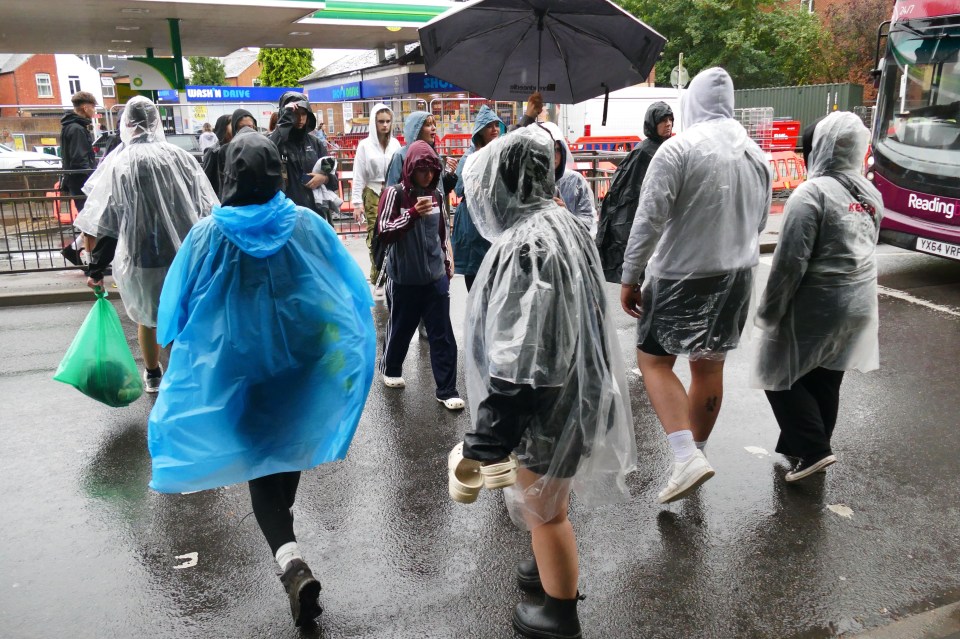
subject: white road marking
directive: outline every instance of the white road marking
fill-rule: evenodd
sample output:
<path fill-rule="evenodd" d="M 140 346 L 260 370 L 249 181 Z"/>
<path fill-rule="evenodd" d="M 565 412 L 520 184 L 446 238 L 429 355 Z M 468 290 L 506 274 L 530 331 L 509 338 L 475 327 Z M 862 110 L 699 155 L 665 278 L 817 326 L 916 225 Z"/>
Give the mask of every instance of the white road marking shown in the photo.
<path fill-rule="evenodd" d="M 954 309 L 950 307 L 933 303 L 916 297 L 906 292 L 878 285 L 878 294 L 884 295 L 905 301 L 956 317 L 960 317 L 960 311 Z"/>

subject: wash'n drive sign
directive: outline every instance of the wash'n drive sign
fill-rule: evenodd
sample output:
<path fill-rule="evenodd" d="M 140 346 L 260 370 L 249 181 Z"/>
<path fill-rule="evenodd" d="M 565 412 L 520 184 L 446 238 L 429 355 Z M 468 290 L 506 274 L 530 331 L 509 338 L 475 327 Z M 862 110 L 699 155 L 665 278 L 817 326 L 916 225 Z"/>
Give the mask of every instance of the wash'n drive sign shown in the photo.
<path fill-rule="evenodd" d="M 278 102 L 280 98 L 285 92 L 292 91 L 303 92 L 301 88 L 273 87 L 236 87 L 214 86 L 186 86 L 187 102 Z"/>

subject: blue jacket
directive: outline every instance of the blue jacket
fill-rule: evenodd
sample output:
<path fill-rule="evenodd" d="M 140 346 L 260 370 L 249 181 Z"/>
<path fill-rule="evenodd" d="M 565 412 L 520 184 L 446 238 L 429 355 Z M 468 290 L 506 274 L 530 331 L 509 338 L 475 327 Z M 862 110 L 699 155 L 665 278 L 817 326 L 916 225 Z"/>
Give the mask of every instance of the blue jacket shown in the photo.
<path fill-rule="evenodd" d="M 477 137 L 481 130 L 493 122 L 499 123 L 501 136 L 506 133 L 506 127 L 493 109 L 484 104 L 477 115 L 472 135 L 472 143 L 466 154 L 461 158 L 456 174 L 458 179 L 454 191 L 461 199 L 455 213 L 453 231 L 451 236 L 454 256 L 455 273 L 475 276 L 487 251 L 491 245 L 477 230 L 470 215 L 464 193 L 462 174 L 468 156 L 476 150 Z"/>
<path fill-rule="evenodd" d="M 218 207 L 189 232 L 167 275 L 160 300 L 157 342 L 173 345 L 159 395 L 149 419 L 148 443 L 153 465 L 151 488 L 161 492 L 182 492 L 216 488 L 279 472 L 303 470 L 344 457 L 352 440 L 371 384 L 376 354 L 376 337 L 371 314 L 372 298 L 364 276 L 331 227 L 312 212 L 279 193 L 266 204 Z"/>

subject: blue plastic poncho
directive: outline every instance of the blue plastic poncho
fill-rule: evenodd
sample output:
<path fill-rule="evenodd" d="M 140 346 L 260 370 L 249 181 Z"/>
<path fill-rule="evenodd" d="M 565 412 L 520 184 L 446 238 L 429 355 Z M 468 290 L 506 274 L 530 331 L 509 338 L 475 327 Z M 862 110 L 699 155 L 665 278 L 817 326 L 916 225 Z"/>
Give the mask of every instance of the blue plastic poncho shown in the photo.
<path fill-rule="evenodd" d="M 376 343 L 371 311 L 373 301 L 363 273 L 341 244 L 332 228 L 314 213 L 279 194 L 263 205 L 218 207 L 188 234 L 167 276 L 160 300 L 158 343 L 174 343 L 156 404 L 150 416 L 148 442 L 153 464 L 151 487 L 160 492 L 181 492 L 215 488 L 279 472 L 302 470 L 344 458 L 354 434 L 372 381 Z"/>

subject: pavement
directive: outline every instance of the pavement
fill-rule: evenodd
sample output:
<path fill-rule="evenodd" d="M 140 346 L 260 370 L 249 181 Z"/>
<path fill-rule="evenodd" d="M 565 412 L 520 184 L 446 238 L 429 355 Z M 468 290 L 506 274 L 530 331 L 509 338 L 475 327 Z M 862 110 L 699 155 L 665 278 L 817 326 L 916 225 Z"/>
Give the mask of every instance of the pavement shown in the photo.
<path fill-rule="evenodd" d="M 323 584 L 320 625 L 302 630 L 294 629 L 271 556 L 253 518 L 244 485 L 186 495 L 163 495 L 150 491 L 146 423 L 153 400 L 146 396 L 125 409 L 108 409 L 50 378 L 94 299 L 87 291 L 82 302 L 10 307 L 0 310 L 0 522 L 0 635 L 14 639 L 49 637 L 237 638 L 298 637 L 393 639 L 514 638 L 509 619 L 513 606 L 524 597 L 514 585 L 513 566 L 529 554 L 529 536 L 512 525 L 499 495 L 485 492 L 474 505 L 453 504 L 446 495 L 446 453 L 469 426 L 469 415 L 449 413 L 434 400 L 428 347 L 414 337 L 404 370 L 408 388 L 398 391 L 374 384 L 347 460 L 305 472 L 294 511 L 301 549 Z M 881 370 L 845 376 L 834 449 L 840 460 L 828 473 L 799 486 L 783 483 L 784 463 L 774 452 L 778 431 L 763 393 L 750 389 L 751 348 L 749 340 L 727 360 L 724 405 L 707 453 L 718 474 L 692 497 L 667 507 L 655 503 L 668 468 L 670 453 L 633 361 L 635 324 L 622 312 L 612 312 L 627 370 L 639 452 L 639 469 L 627 479 L 633 499 L 620 506 L 587 511 L 574 500 L 570 511 L 581 555 L 581 615 L 586 639 L 813 639 L 862 635 L 870 639 L 944 639 L 956 635 L 960 594 L 960 498 L 956 477 L 960 442 L 956 406 L 960 361 L 960 263 L 883 246 L 879 247 Z M 451 286 L 451 314 L 462 356 L 466 292 L 460 277 Z M 365 263 L 363 241 L 354 237 L 344 243 L 361 264 Z M 114 298 L 134 352 L 136 330 Z M 381 303 L 373 311 L 381 340 L 387 312 Z M 757 276 L 763 284 L 770 258 L 764 255 Z M 677 371 L 688 382 L 684 364 Z"/>

